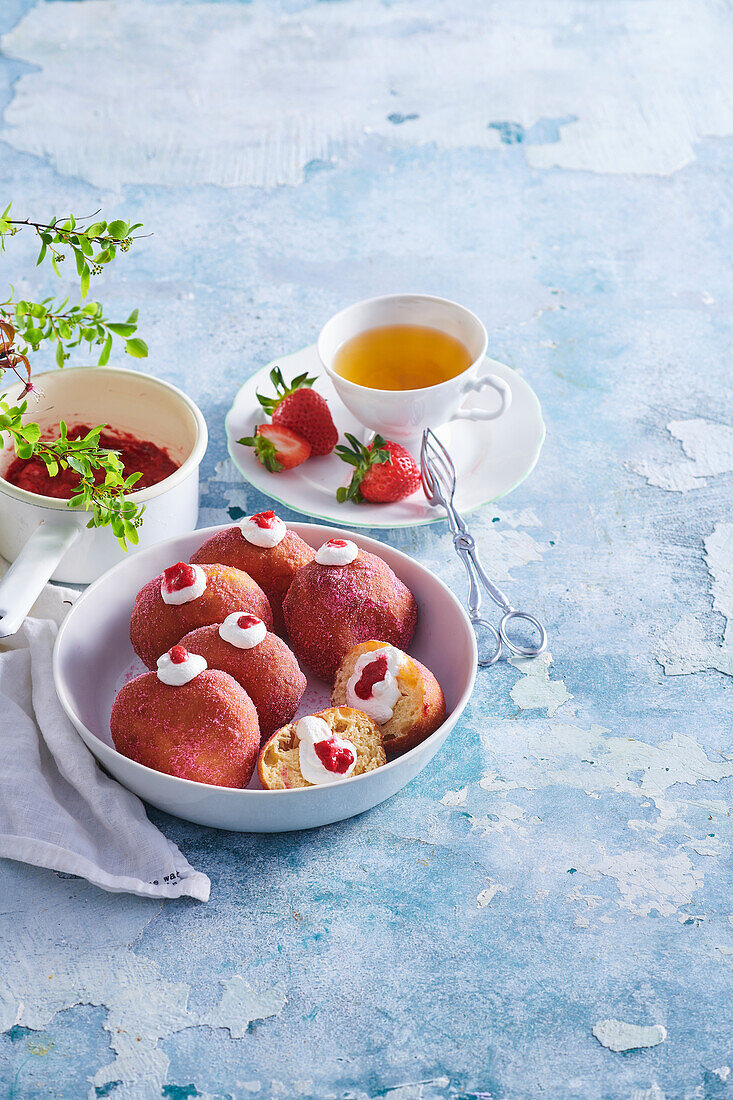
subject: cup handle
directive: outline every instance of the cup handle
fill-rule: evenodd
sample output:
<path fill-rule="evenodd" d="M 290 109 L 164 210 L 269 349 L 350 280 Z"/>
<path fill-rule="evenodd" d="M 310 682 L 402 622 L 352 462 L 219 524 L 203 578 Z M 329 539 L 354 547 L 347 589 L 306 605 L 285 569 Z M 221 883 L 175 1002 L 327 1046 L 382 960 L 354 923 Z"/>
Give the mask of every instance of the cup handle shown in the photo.
<path fill-rule="evenodd" d="M 480 392 L 489 387 L 493 388 L 499 393 L 501 400 L 500 408 L 494 411 L 479 409 L 459 409 L 450 419 L 455 420 L 488 421 L 497 419 L 505 413 L 511 404 L 512 396 L 509 384 L 498 375 L 488 374 L 467 383 L 464 388 L 463 393 L 464 397 L 473 392 Z"/>

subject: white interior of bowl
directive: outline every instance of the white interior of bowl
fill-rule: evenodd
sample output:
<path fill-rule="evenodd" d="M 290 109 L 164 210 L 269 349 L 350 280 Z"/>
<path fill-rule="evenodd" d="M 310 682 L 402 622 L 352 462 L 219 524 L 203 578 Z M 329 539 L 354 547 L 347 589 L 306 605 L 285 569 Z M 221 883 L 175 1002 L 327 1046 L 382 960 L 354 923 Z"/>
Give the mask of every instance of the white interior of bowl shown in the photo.
<path fill-rule="evenodd" d="M 142 670 L 129 642 L 129 620 L 135 597 L 142 585 L 176 560 L 185 560 L 219 527 L 194 532 L 156 545 L 119 564 L 93 584 L 70 611 L 58 636 L 54 658 L 54 673 L 57 692 L 65 710 L 95 752 L 95 741 L 106 747 L 100 756 L 104 763 L 110 752 L 120 761 L 124 759 L 114 750 L 109 725 L 111 706 L 120 684 Z M 350 537 L 367 551 L 380 554 L 414 593 L 419 606 L 418 627 L 408 651 L 434 672 L 444 692 L 448 712 L 445 726 L 452 726 L 470 696 L 476 673 L 476 650 L 474 634 L 466 614 L 456 597 L 434 574 L 399 551 L 354 532 Z M 143 765 L 125 760 L 126 770 L 156 776 L 161 786 L 181 785 L 189 789 L 199 788 L 238 798 L 299 798 L 325 790 L 317 787 L 275 792 L 256 790 L 256 779 L 248 790 L 216 788 L 152 771 Z M 300 713 L 309 713 L 328 705 L 329 687 L 310 675 Z M 328 537 L 343 536 L 343 530 L 311 524 L 292 524 L 288 526 L 316 549 Z M 419 746 L 377 771 L 392 769 L 423 747 Z M 330 789 L 367 780 L 367 775 L 327 785 Z M 441 738 L 440 729 L 431 738 Z"/>
<path fill-rule="evenodd" d="M 69 427 L 79 424 L 94 426 L 104 424 L 164 448 L 173 460 L 181 464 L 196 454 L 199 462 L 206 445 L 206 429 L 201 415 L 191 401 L 177 389 L 151 376 L 135 371 L 105 368 L 67 368 L 34 377 L 34 383 L 44 392 L 39 402 L 30 401 L 25 420 L 38 422 L 43 430 L 55 436 L 59 420 L 63 419 Z M 6 473 L 15 456 L 12 447 L 0 452 L 0 479 Z M 22 385 L 7 388 L 11 398 L 17 397 Z M 23 494 L 32 500 L 33 494 Z"/>

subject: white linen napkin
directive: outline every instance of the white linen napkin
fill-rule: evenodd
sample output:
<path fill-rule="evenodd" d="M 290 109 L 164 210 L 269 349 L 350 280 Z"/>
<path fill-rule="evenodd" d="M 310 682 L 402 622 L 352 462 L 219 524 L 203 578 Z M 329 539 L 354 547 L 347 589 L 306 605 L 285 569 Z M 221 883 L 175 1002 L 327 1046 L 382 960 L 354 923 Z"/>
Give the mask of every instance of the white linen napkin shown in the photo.
<path fill-rule="evenodd" d="M 10 639 L 0 639 L 0 856 L 83 877 L 107 891 L 165 898 L 187 896 L 207 902 L 210 892 L 210 879 L 192 868 L 177 847 L 148 820 L 141 800 L 103 773 L 60 706 L 54 687 L 52 671 L 52 652 L 58 626 L 78 593 L 48 584 L 22 628 Z M 0 558 L 0 574 L 7 568 Z"/>

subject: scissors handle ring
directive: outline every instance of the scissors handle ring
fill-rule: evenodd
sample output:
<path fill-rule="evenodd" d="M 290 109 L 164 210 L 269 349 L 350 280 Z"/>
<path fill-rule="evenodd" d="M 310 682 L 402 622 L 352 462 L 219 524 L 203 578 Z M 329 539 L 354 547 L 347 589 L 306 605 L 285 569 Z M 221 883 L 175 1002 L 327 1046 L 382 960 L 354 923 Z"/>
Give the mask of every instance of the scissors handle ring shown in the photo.
<path fill-rule="evenodd" d="M 547 633 L 541 622 L 532 615 L 521 611 L 511 610 L 504 615 L 499 624 L 498 633 L 501 640 L 513 653 L 519 656 L 532 657 L 539 655 L 547 648 Z M 534 626 L 539 634 L 539 644 L 532 646 L 523 646 L 511 640 L 507 632 L 507 624 L 513 620 L 522 620 Z"/>
<path fill-rule="evenodd" d="M 480 615 L 471 615 L 471 620 L 477 640 L 480 644 L 482 640 L 480 631 L 484 631 L 490 635 L 496 645 L 493 651 L 489 656 L 481 658 L 480 656 L 477 662 L 480 667 L 489 667 L 493 665 L 498 661 L 502 651 L 502 639 L 499 632 L 493 625 Z"/>

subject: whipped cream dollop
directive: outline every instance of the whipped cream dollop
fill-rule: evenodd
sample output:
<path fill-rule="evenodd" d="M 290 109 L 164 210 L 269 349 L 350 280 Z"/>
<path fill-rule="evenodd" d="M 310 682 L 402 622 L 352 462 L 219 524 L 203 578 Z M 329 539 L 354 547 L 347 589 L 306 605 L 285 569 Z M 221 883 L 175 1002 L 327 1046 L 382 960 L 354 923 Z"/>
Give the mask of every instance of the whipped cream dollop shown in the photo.
<path fill-rule="evenodd" d="M 181 605 L 198 598 L 205 592 L 207 581 L 206 574 L 200 566 L 179 562 L 164 571 L 160 589 L 163 602 L 169 605 Z"/>
<path fill-rule="evenodd" d="M 238 648 L 245 650 L 251 649 L 258 645 L 265 639 L 267 632 L 266 624 L 257 617 L 249 613 L 243 612 L 234 612 L 226 617 L 219 627 L 218 632 L 222 640 Z"/>
<path fill-rule="evenodd" d="M 406 655 L 391 645 L 386 645 L 381 648 L 362 653 L 357 660 L 352 674 L 347 682 L 346 691 L 346 702 L 348 706 L 363 711 L 375 722 L 381 725 L 392 719 L 395 706 L 400 696 L 398 676 L 400 670 L 407 660 Z"/>
<path fill-rule="evenodd" d="M 287 529 L 286 524 L 272 511 L 263 511 L 243 518 L 239 524 L 242 535 L 250 544 L 263 548 L 272 548 L 278 545 L 285 536 Z"/>
<path fill-rule="evenodd" d="M 349 540 L 338 538 L 332 538 L 323 543 L 316 553 L 315 560 L 318 564 L 328 566 L 342 566 L 352 563 L 358 555 L 358 548 L 355 543 Z"/>
<path fill-rule="evenodd" d="M 157 676 L 160 681 L 169 686 L 181 686 L 191 681 L 208 667 L 205 658 L 199 655 L 190 653 L 182 645 L 176 645 L 157 659 Z"/>
<path fill-rule="evenodd" d="M 357 759 L 357 751 L 353 743 L 333 733 L 327 723 L 317 716 L 305 716 L 296 723 L 295 731 L 299 741 L 299 759 L 300 769 L 304 779 L 311 784 L 323 784 L 337 781 L 349 777 L 353 772 Z"/>

